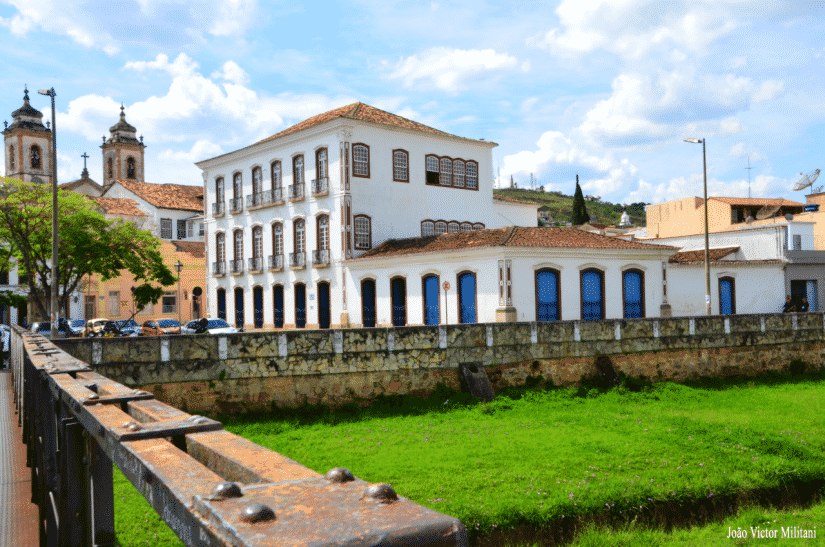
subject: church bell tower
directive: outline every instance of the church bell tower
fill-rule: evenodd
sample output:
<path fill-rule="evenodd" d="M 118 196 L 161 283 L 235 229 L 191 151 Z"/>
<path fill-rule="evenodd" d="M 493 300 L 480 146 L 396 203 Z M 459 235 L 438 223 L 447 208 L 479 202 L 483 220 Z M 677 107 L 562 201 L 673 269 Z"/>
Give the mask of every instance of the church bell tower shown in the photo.
<path fill-rule="evenodd" d="M 143 137 L 136 138 L 136 128 L 128 123 L 125 118 L 125 107 L 121 105 L 120 121 L 110 128 L 110 136 L 108 140 L 104 135 L 101 147 L 103 159 L 103 186 L 105 190 L 117 180 L 133 180 L 144 182 L 144 148 Z"/>
<path fill-rule="evenodd" d="M 24 87 L 24 104 L 12 113 L 12 124 L 4 127 L 5 172 L 8 177 L 19 179 L 25 182 L 31 182 L 51 184 L 52 168 L 52 130 L 42 125 L 43 114 L 31 106 L 28 94 L 28 89 Z"/>

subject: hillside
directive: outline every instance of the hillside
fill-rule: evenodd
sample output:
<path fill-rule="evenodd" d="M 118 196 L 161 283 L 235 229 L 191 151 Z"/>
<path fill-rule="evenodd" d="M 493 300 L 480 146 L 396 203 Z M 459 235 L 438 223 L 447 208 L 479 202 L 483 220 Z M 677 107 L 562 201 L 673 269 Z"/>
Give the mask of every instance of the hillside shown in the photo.
<path fill-rule="evenodd" d="M 539 190 L 535 190 L 516 188 L 507 188 L 503 189 L 494 189 L 494 194 L 506 197 L 539 204 L 539 206 L 548 206 L 553 219 L 562 223 L 571 221 L 573 197 L 556 192 L 543 192 Z M 614 226 L 620 222 L 622 211 L 626 207 L 633 226 L 646 226 L 646 216 L 643 203 L 635 203 L 628 206 L 606 202 L 585 201 L 587 211 L 591 218 L 591 221 Z"/>

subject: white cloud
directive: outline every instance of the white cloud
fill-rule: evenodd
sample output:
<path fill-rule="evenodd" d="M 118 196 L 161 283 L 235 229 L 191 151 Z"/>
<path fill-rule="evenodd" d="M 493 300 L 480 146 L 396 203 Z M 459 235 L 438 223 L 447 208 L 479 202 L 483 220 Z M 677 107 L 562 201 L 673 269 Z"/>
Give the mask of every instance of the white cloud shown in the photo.
<path fill-rule="evenodd" d="M 469 83 L 481 77 L 487 79 L 496 74 L 515 69 L 519 63 L 516 58 L 507 54 L 497 53 L 492 49 L 476 50 L 464 50 L 441 47 L 435 47 L 403 59 L 392 65 L 385 62 L 386 78 L 401 80 L 405 87 L 416 87 L 421 81 L 427 82 L 432 86 L 453 95 L 467 88 Z"/>
<path fill-rule="evenodd" d="M 212 79 L 222 79 L 230 83 L 238 85 L 247 85 L 250 80 L 249 75 L 238 65 L 233 61 L 230 60 L 225 62 L 219 71 L 215 71 L 211 76 Z"/>
<path fill-rule="evenodd" d="M 753 96 L 751 100 L 755 103 L 768 101 L 778 97 L 784 93 L 784 83 L 781 81 L 773 80 L 769 80 L 762 83 L 759 88 Z"/>
<path fill-rule="evenodd" d="M 764 159 L 764 157 L 760 152 L 749 145 L 745 145 L 743 141 L 732 146 L 729 152 L 729 156 L 740 158 L 748 157 L 751 161 L 756 161 Z"/>
<path fill-rule="evenodd" d="M 703 53 L 710 44 L 735 30 L 738 26 L 734 17 L 715 1 L 698 1 L 689 3 L 663 2 L 656 0 L 625 0 L 607 3 L 600 0 L 563 0 L 556 10 L 561 26 L 550 30 L 543 35 L 529 39 L 528 44 L 549 49 L 558 55 L 573 56 L 604 50 L 631 59 L 639 58 L 653 49 L 669 48 L 674 45 L 696 53 Z"/>

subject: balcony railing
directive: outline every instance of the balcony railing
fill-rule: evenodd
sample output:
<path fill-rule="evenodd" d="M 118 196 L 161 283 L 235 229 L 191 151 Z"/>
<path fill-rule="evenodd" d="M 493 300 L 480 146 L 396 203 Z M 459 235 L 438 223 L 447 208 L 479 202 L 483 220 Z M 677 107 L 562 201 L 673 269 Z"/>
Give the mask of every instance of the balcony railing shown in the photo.
<path fill-rule="evenodd" d="M 244 262 L 241 258 L 240 260 L 234 260 L 230 261 L 230 273 L 235 274 L 243 273 Z"/>
<path fill-rule="evenodd" d="M 220 216 L 225 214 L 225 202 L 221 201 L 219 202 L 213 203 L 212 206 L 213 216 Z"/>
<path fill-rule="evenodd" d="M 284 265 L 284 256 L 281 254 L 277 255 L 269 255 L 268 268 L 271 270 L 282 270 Z"/>
<path fill-rule="evenodd" d="M 263 259 L 260 257 L 253 257 L 248 259 L 248 267 L 250 272 L 257 272 L 262 271 L 263 267 Z"/>
<path fill-rule="evenodd" d="M 234 198 L 230 200 L 230 213 L 234 213 L 243 211 L 243 198 Z"/>
<path fill-rule="evenodd" d="M 327 195 L 329 192 L 329 178 L 313 179 L 312 182 L 312 195 L 314 196 Z"/>
<path fill-rule="evenodd" d="M 277 188 L 273 190 L 267 190 L 260 193 L 253 194 L 246 196 L 246 201 L 247 207 L 256 207 L 274 204 L 283 201 L 282 192 L 282 188 Z"/>
<path fill-rule="evenodd" d="M 321 249 L 312 251 L 313 255 L 312 258 L 313 266 L 322 266 L 329 265 L 330 261 L 330 253 L 329 249 Z"/>
<path fill-rule="evenodd" d="M 300 183 L 302 184 L 297 184 L 289 185 L 289 200 L 295 200 L 304 199 L 305 188 L 304 184 Z"/>
<path fill-rule="evenodd" d="M 290 268 L 304 268 L 306 264 L 306 253 L 302 252 L 300 253 L 290 253 Z"/>
<path fill-rule="evenodd" d="M 218 276 L 222 276 L 226 274 L 226 261 L 217 261 L 212 264 L 212 271 L 213 275 Z"/>

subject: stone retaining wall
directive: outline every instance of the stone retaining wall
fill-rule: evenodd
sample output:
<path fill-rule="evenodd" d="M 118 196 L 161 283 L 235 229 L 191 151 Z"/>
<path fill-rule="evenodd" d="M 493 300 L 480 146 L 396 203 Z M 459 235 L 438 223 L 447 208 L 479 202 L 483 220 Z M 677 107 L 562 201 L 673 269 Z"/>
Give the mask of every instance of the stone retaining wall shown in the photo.
<path fill-rule="evenodd" d="M 784 370 L 794 358 L 821 365 L 825 346 L 825 316 L 821 313 L 599 321 L 566 321 L 547 323 L 506 323 L 367 329 L 255 332 L 226 335 L 192 335 L 151 338 L 69 339 L 57 341 L 59 346 L 72 355 L 95 366 L 96 372 L 120 382 L 153 392 L 159 399 L 190 412 L 228 412 L 271 409 L 272 405 L 297 406 L 305 402 L 335 406 L 361 398 L 393 393 L 427 396 L 439 382 L 459 388 L 458 365 L 463 362 L 482 362 L 495 388 L 522 384 L 527 376 L 540 374 L 558 385 L 569 385 L 595 373 L 594 360 L 601 355 L 609 356 L 617 369 L 636 377 L 643 375 L 655 381 L 757 374 Z"/>

